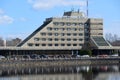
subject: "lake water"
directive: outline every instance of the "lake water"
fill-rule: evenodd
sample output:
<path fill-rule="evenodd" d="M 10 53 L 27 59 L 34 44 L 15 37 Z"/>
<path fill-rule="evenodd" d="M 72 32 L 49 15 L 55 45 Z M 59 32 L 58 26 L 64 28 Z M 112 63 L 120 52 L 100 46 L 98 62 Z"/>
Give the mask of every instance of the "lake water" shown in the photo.
<path fill-rule="evenodd" d="M 0 68 L 0 80 L 120 80 L 120 65 L 94 65 L 92 66 L 71 66 L 55 67 L 41 67 L 29 68 L 31 67 L 27 68 L 20 68 L 18 69 L 14 68 L 10 68 L 4 69 L 6 68 Z"/>

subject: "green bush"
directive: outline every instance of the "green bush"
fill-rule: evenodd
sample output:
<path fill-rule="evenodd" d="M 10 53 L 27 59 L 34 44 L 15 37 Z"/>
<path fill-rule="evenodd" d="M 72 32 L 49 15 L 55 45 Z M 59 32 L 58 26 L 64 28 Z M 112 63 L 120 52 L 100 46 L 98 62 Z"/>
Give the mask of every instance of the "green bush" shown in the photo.
<path fill-rule="evenodd" d="M 92 56 L 92 51 L 90 50 L 80 50 L 79 53 L 79 55 L 87 55 Z"/>

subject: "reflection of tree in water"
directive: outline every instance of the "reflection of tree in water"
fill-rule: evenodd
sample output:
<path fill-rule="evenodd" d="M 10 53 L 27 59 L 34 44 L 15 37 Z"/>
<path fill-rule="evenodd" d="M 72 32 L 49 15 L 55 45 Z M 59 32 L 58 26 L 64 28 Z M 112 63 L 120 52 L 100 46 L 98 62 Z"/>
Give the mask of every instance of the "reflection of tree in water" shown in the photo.
<path fill-rule="evenodd" d="M 82 76 L 83 76 L 85 80 L 93 80 L 93 74 L 91 70 L 87 72 L 82 72 Z"/>
<path fill-rule="evenodd" d="M 104 73 L 108 74 L 112 72 L 120 72 L 120 66 L 118 65 L 110 65 L 112 66 L 108 65 L 97 65 L 99 66 L 94 66 L 90 67 L 89 71 L 83 71 L 81 72 L 83 77 L 84 77 L 85 80 L 92 80 L 96 79 L 97 76 L 98 78 L 99 73 Z"/>
<path fill-rule="evenodd" d="M 94 77 L 98 77 L 97 76 L 99 72 L 99 71 L 94 68 L 90 67 L 89 71 L 83 71 L 81 72 L 83 77 L 84 77 L 85 80 L 92 80 L 96 78 Z"/>

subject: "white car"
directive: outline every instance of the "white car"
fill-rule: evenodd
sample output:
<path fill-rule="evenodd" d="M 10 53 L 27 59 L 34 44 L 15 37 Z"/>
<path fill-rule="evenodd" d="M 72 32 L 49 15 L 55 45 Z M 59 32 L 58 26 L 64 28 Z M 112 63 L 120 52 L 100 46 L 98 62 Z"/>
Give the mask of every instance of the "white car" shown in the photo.
<path fill-rule="evenodd" d="M 120 55 L 116 54 L 112 54 L 114 55 L 111 55 L 111 57 L 118 57 Z"/>
<path fill-rule="evenodd" d="M 0 56 L 0 60 L 5 59 L 5 57 L 1 55 Z"/>
<path fill-rule="evenodd" d="M 80 57 L 91 57 L 88 55 L 83 55 Z"/>

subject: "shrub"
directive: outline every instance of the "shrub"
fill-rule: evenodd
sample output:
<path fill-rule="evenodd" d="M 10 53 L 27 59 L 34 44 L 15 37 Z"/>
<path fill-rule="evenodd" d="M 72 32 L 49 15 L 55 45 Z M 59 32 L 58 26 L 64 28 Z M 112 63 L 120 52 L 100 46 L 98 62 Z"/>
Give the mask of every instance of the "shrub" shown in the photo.
<path fill-rule="evenodd" d="M 92 51 L 90 50 L 80 50 L 79 53 L 79 55 L 87 55 L 92 56 Z"/>

